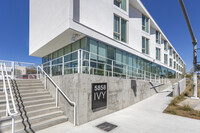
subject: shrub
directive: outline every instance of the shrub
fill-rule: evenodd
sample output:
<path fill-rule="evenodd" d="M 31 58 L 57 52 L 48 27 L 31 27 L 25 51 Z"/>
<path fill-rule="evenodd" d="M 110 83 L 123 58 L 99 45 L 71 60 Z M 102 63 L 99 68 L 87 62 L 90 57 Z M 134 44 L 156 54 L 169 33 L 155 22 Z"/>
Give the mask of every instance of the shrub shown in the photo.
<path fill-rule="evenodd" d="M 186 111 L 192 111 L 193 110 L 189 105 L 185 105 L 181 107 L 181 110 Z"/>
<path fill-rule="evenodd" d="M 184 91 L 184 96 L 189 96 L 189 92 L 187 90 L 185 93 Z"/>
<path fill-rule="evenodd" d="M 171 109 L 167 110 L 168 113 L 176 115 L 178 113 L 174 110 Z"/>

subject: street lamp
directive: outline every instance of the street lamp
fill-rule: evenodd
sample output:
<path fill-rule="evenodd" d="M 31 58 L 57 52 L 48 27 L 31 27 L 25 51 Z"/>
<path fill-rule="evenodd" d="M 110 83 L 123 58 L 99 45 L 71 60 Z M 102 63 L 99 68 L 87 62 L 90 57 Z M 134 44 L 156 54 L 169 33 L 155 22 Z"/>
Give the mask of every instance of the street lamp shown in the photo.
<path fill-rule="evenodd" d="M 179 0 L 179 2 L 183 12 L 187 25 L 192 39 L 193 49 L 193 72 L 194 70 L 193 77 L 193 97 L 190 98 L 194 99 L 199 99 L 197 96 L 197 41 L 193 32 L 192 26 L 191 26 L 189 18 L 187 14 L 187 12 L 183 2 L 183 0 Z"/>

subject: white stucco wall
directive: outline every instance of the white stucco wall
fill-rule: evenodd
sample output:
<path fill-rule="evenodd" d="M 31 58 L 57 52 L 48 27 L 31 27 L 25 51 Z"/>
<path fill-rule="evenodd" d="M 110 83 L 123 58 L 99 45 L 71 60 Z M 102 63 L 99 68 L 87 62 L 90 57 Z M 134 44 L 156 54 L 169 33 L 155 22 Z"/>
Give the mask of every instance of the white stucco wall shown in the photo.
<path fill-rule="evenodd" d="M 164 35 L 161 44 L 156 44 L 156 37 L 155 24 L 153 24 L 153 21 L 150 21 L 150 33 L 142 32 L 142 15 L 145 11 L 140 11 L 139 5 L 138 3 L 136 7 L 134 4 L 130 4 L 127 9 L 127 13 L 113 4 L 113 0 L 102 0 L 97 2 L 96 0 L 80 0 L 80 12 L 79 22 L 73 21 L 73 0 L 30 0 L 30 55 L 39 56 L 41 57 L 61 48 L 70 43 L 72 34 L 68 33 L 74 31 L 79 32 L 82 36 L 86 35 L 97 39 L 121 49 L 134 54 L 148 60 L 169 68 L 169 52 L 164 52 Z M 127 20 L 127 43 L 120 42 L 113 39 L 113 23 L 114 14 L 115 14 Z M 142 52 L 142 36 L 143 36 L 149 39 L 149 55 L 144 55 Z M 156 60 L 156 47 L 161 48 L 161 61 Z M 168 67 L 164 63 L 164 53 L 168 53 Z M 130 0 L 130 2 L 137 3 L 138 0 Z M 67 35 L 67 40 L 62 38 Z M 61 35 L 61 40 L 57 38 Z M 43 53 L 45 50 L 45 54 Z M 33 53 L 37 52 L 37 54 Z"/>
<path fill-rule="evenodd" d="M 69 11 L 71 7 L 70 6 L 70 1 L 68 0 L 30 0 L 30 19 L 29 24 L 30 22 L 29 31 L 29 53 L 30 55 L 48 43 L 48 42 L 56 37 L 68 28 L 69 28 Z"/>

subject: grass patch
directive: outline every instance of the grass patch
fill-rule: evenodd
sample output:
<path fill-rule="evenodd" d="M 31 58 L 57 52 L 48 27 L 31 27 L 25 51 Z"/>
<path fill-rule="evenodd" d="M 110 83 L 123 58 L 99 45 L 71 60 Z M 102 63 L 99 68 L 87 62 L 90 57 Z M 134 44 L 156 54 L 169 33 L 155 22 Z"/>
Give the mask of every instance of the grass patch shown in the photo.
<path fill-rule="evenodd" d="M 197 119 L 199 119 L 200 121 L 200 111 L 197 111 L 193 109 L 188 105 L 180 106 L 177 104 L 179 103 L 184 100 L 185 100 L 184 96 L 191 97 L 193 94 L 193 81 L 191 80 L 187 80 L 186 83 L 186 89 L 181 95 L 176 97 L 172 99 L 169 105 L 164 111 L 164 113 L 173 114 L 173 115 L 177 115 L 181 116 L 186 117 Z M 198 81 L 198 96 L 200 96 L 200 84 L 199 84 L 200 82 Z"/>
<path fill-rule="evenodd" d="M 167 110 L 167 114 L 168 113 L 175 115 L 178 113 L 176 111 L 171 109 L 172 110 L 168 109 L 170 110 Z"/>
<path fill-rule="evenodd" d="M 193 109 L 188 105 L 183 105 L 185 106 L 181 106 L 180 109 L 184 111 L 192 111 Z"/>

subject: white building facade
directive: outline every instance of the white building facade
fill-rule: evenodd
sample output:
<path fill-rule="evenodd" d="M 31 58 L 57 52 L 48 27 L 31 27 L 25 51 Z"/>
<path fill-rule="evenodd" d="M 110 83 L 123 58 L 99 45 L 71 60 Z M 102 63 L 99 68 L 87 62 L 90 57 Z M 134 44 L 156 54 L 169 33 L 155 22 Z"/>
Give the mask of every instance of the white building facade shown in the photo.
<path fill-rule="evenodd" d="M 80 72 L 83 73 L 107 76 L 134 77 L 141 77 L 156 78 L 156 75 L 169 78 L 181 78 L 185 73 L 185 69 L 186 65 L 172 45 L 143 5 L 140 0 L 69 0 L 30 0 L 30 47 L 29 52 L 31 56 L 43 57 L 43 67 L 46 72 L 53 76 Z"/>

